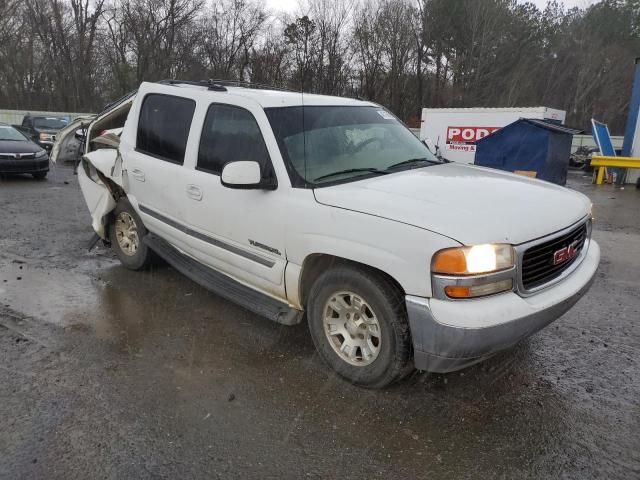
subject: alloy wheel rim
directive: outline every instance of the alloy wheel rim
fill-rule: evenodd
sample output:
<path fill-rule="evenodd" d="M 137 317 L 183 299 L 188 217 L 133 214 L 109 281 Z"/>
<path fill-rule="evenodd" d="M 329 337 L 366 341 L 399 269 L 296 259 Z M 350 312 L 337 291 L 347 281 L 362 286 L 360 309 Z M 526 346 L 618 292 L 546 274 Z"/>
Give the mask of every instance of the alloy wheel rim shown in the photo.
<path fill-rule="evenodd" d="M 115 232 L 119 247 L 126 255 L 131 256 L 135 255 L 139 246 L 139 237 L 136 222 L 130 214 L 126 212 L 120 212 L 116 219 L 115 226 Z"/>
<path fill-rule="evenodd" d="M 376 315 L 371 307 L 361 296 L 349 291 L 342 291 L 331 295 L 325 305 L 323 320 L 324 331 L 329 344 L 340 358 L 351 365 L 364 367 L 373 363 L 380 353 L 381 341 L 381 331 L 379 322 Z"/>

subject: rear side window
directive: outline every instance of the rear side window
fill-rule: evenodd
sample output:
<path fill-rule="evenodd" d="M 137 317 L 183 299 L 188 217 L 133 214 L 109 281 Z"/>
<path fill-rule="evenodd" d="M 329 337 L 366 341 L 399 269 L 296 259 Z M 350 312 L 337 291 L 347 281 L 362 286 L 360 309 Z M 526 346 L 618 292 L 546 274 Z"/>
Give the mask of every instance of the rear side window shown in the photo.
<path fill-rule="evenodd" d="M 258 125 L 252 114 L 243 108 L 228 105 L 214 104 L 209 107 L 202 132 L 196 169 L 219 175 L 224 165 L 229 162 L 236 161 L 256 161 L 261 165 L 263 174 L 268 173 L 270 169 L 270 162 L 268 152 Z"/>
<path fill-rule="evenodd" d="M 179 164 L 183 164 L 187 141 L 196 104 L 194 100 L 161 94 L 149 94 L 144 99 L 140 114 L 137 133 L 136 148 L 139 151 L 163 160 Z"/>

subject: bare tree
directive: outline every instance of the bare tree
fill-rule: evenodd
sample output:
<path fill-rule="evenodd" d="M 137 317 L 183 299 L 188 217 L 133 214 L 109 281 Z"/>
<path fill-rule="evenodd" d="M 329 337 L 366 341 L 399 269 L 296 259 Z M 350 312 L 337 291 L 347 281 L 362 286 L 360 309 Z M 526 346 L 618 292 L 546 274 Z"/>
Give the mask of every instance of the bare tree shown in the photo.
<path fill-rule="evenodd" d="M 202 51 L 207 60 L 207 69 L 213 77 L 217 77 L 247 79 L 250 60 L 250 53 L 262 31 L 267 16 L 262 6 L 254 2 L 243 0 L 224 0 L 206 9 L 202 21 Z"/>
<path fill-rule="evenodd" d="M 404 1 L 388 1 L 383 3 L 381 12 L 380 23 L 381 32 L 384 39 L 385 52 L 389 70 L 387 81 L 389 92 L 389 104 L 392 110 L 399 112 L 406 113 L 404 109 L 405 97 L 403 93 L 407 78 L 408 68 L 414 53 L 414 43 L 411 24 L 416 13 L 414 7 Z"/>
<path fill-rule="evenodd" d="M 269 33 L 260 46 L 254 47 L 250 54 L 250 76 L 251 80 L 257 83 L 268 84 L 281 87 L 285 87 L 288 83 L 290 71 L 292 70 L 293 66 L 288 53 L 288 47 L 282 40 L 284 35 L 282 31 L 277 30 Z"/>
<path fill-rule="evenodd" d="M 316 90 L 331 94 L 339 94 L 345 90 L 349 74 L 348 70 L 351 52 L 346 39 L 348 34 L 346 30 L 350 27 L 352 6 L 341 0 L 310 0 L 308 4 L 309 14 L 314 20 L 316 28 L 317 54 L 314 59 L 313 74 Z"/>
<path fill-rule="evenodd" d="M 281 19 L 266 11 L 261 0 L 0 0 L 0 107 L 72 110 L 96 110 L 109 100 L 137 87 L 141 81 L 175 77 L 190 79 L 220 77 L 255 81 L 330 94 L 363 96 L 387 106 L 404 119 L 416 122 L 422 106 L 523 106 L 543 104 L 567 110 L 569 123 L 587 128 L 592 115 L 607 121 L 615 133 L 623 128 L 633 73 L 632 62 L 640 48 L 640 0 L 602 0 L 587 8 L 566 9 L 560 0 L 551 0 L 542 11 L 531 3 L 511 0 L 302 0 L 297 16 Z"/>
<path fill-rule="evenodd" d="M 296 19 L 295 22 L 288 24 L 284 31 L 284 36 L 287 44 L 291 47 L 294 54 L 296 68 L 294 73 L 293 84 L 302 90 L 313 90 L 314 83 L 312 83 L 312 68 L 315 58 L 318 53 L 317 24 L 306 15 Z"/>
<path fill-rule="evenodd" d="M 25 0 L 24 4 L 31 21 L 31 27 L 46 58 L 48 70 L 51 75 L 49 80 L 53 95 L 61 104 L 64 109 L 78 110 L 86 107 L 83 98 L 91 98 L 95 92 L 93 75 L 96 57 L 95 44 L 99 18 L 102 11 L 104 0 L 96 0 L 92 3 L 88 0 L 71 0 L 64 2 L 57 0 Z"/>
<path fill-rule="evenodd" d="M 175 66 L 181 53 L 176 48 L 182 34 L 188 32 L 191 28 L 202 3 L 197 0 L 123 0 L 121 4 L 123 27 L 128 35 L 128 47 L 135 70 L 136 83 L 153 79 L 171 77 L 175 71 Z"/>
<path fill-rule="evenodd" d="M 358 63 L 360 90 L 365 97 L 373 100 L 379 97 L 383 75 L 386 71 L 384 60 L 384 42 L 381 24 L 381 8 L 379 4 L 365 2 L 356 10 L 353 35 L 353 49 Z"/>

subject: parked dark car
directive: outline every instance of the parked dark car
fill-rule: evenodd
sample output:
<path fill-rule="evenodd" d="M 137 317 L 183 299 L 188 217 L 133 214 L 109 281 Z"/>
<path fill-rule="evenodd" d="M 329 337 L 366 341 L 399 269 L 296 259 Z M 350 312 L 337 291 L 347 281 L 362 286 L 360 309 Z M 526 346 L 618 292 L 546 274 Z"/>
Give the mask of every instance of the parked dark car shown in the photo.
<path fill-rule="evenodd" d="M 49 157 L 48 152 L 39 145 L 33 142 L 22 133 L 10 125 L 2 123 L 0 123 L 0 174 L 13 173 L 27 173 L 32 175 L 37 179 L 44 179 L 49 169 Z"/>
<path fill-rule="evenodd" d="M 21 125 L 12 125 L 19 130 L 33 141 L 48 151 L 50 151 L 55 141 L 57 132 L 66 126 L 70 120 L 68 117 L 56 116 L 36 116 L 28 114 L 24 116 Z"/>

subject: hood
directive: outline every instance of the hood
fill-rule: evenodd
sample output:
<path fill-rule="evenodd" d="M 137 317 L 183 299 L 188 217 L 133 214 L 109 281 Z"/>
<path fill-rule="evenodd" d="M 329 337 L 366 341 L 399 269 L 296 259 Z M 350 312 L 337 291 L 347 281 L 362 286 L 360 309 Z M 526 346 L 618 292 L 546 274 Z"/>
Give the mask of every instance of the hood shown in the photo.
<path fill-rule="evenodd" d="M 33 153 L 41 151 L 43 148 L 30 141 L 6 141 L 0 140 L 0 153 Z"/>
<path fill-rule="evenodd" d="M 52 148 L 50 156 L 52 162 L 55 164 L 62 153 L 62 145 L 74 138 L 75 138 L 75 134 L 78 129 L 86 128 L 92 122 L 95 117 L 93 116 L 88 116 L 84 117 L 78 117 L 64 128 L 60 130 L 56 136 L 56 140 Z"/>
<path fill-rule="evenodd" d="M 319 203 L 369 214 L 412 225 L 444 235 L 467 245 L 497 242 L 518 244 L 544 236 L 569 226 L 585 217 L 590 212 L 591 202 L 586 196 L 557 185 L 492 169 L 452 163 L 410 170 L 334 186 L 314 189 L 314 194 Z"/>

